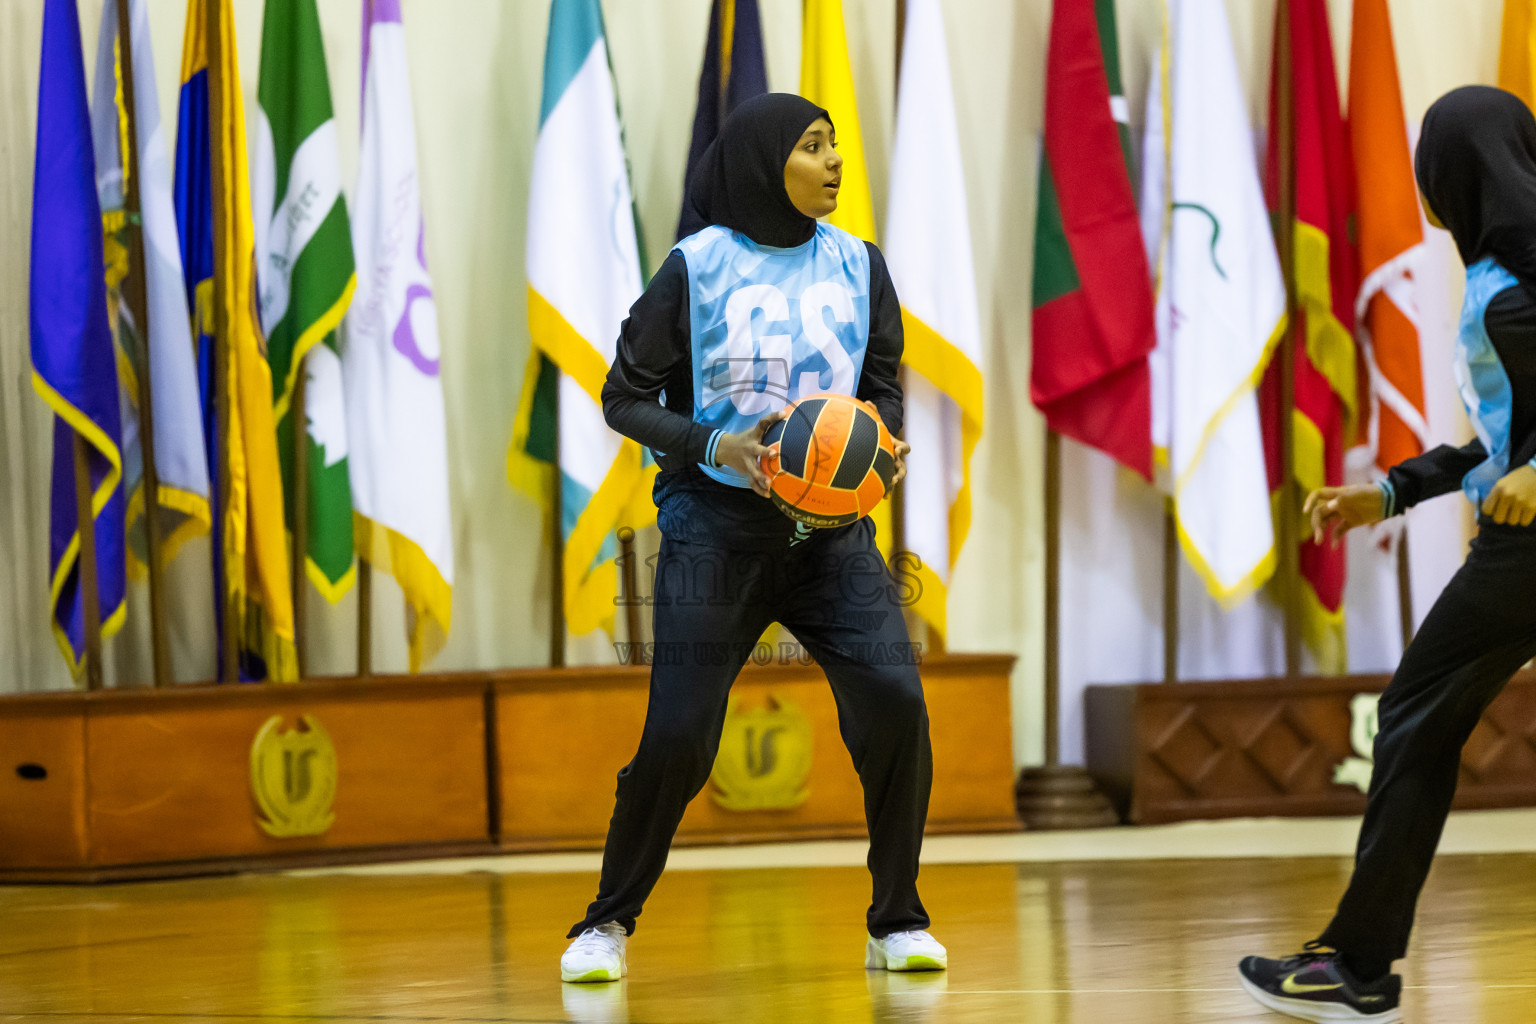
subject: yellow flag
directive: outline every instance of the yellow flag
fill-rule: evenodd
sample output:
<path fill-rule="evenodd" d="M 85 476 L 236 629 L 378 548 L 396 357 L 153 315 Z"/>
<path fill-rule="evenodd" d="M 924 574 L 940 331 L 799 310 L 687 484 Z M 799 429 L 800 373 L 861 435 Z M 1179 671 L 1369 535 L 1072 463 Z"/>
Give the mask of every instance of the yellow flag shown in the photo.
<path fill-rule="evenodd" d="M 850 62 L 841 0 L 805 0 L 804 4 L 800 95 L 827 110 L 833 120 L 837 149 L 844 162 L 837 208 L 825 221 L 865 240 L 876 241 L 874 215 Z M 893 538 L 890 502 L 881 502 L 871 514 L 876 528 L 878 550 L 885 559 L 890 559 Z"/>
<path fill-rule="evenodd" d="M 206 33 L 209 101 L 209 146 L 212 154 L 211 197 L 214 208 L 214 327 L 223 362 L 229 413 L 221 450 L 225 458 L 227 485 L 222 512 L 226 614 L 230 614 L 241 648 L 263 657 L 270 681 L 291 681 L 297 678 L 294 624 L 281 484 L 272 403 L 272 382 L 257 312 L 254 240 L 242 97 L 230 0 L 192 0 L 188 9 L 188 36 Z"/>
<path fill-rule="evenodd" d="M 828 111 L 834 124 L 838 152 L 844 160 L 837 210 L 825 221 L 863 239 L 876 241 L 874 217 L 847 43 L 841 0 L 804 0 L 802 59 L 800 93 L 807 99 Z"/>
<path fill-rule="evenodd" d="M 1536 39 L 1533 35 L 1532 0 L 1505 0 L 1501 37 L 1498 80 L 1499 87 L 1516 94 L 1530 107 L 1536 108 L 1536 77 L 1533 73 L 1536 63 L 1533 55 Z"/>

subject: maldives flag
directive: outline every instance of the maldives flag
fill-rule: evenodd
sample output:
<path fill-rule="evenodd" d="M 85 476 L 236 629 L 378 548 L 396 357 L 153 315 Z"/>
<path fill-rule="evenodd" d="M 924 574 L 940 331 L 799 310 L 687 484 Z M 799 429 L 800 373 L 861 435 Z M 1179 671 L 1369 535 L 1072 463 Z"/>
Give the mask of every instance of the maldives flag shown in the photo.
<path fill-rule="evenodd" d="M 1033 287 L 1033 345 L 1031 396 L 1052 430 L 1103 451 L 1150 480 L 1152 468 L 1151 387 L 1148 357 L 1156 343 L 1151 280 L 1118 121 L 1124 122 L 1125 102 L 1120 90 L 1112 0 L 1055 0 L 1048 53 L 1043 157 L 1040 174 Z"/>
<path fill-rule="evenodd" d="M 1290 88 L 1294 112 L 1295 223 L 1278 227 L 1292 232 L 1297 321 L 1292 325 L 1295 353 L 1292 473 L 1302 493 L 1343 483 L 1343 451 L 1354 442 L 1358 420 L 1357 349 L 1353 338 L 1359 264 L 1349 225 L 1355 209 L 1351 142 L 1341 111 L 1325 0 L 1291 0 L 1278 5 L 1270 99 L 1269 132 L 1265 169 L 1265 194 L 1270 211 L 1279 211 L 1281 198 L 1280 90 Z M 1322 672 L 1343 674 L 1347 665 L 1343 607 L 1345 548 L 1313 544 L 1298 507 L 1278 510 L 1297 517 L 1300 552 L 1302 633 Z M 1281 463 L 1280 360 L 1273 360 L 1266 373 L 1260 398 L 1271 493 L 1281 490 L 1285 473 Z M 1280 60 L 1281 18 L 1289 18 L 1291 61 Z"/>

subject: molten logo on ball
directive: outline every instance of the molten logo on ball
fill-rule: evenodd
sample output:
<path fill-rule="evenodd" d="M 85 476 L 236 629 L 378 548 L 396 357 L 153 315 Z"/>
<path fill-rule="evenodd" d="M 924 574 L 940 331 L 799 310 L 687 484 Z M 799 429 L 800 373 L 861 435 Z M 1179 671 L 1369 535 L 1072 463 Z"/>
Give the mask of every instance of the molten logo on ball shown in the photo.
<path fill-rule="evenodd" d="M 821 393 L 788 406 L 789 415 L 766 431 L 762 442 L 772 450 L 760 463 L 769 477 L 772 501 L 790 518 L 814 527 L 831 527 L 849 524 L 870 513 L 890 488 L 895 469 L 894 445 L 889 433 L 872 405 L 843 394 Z"/>

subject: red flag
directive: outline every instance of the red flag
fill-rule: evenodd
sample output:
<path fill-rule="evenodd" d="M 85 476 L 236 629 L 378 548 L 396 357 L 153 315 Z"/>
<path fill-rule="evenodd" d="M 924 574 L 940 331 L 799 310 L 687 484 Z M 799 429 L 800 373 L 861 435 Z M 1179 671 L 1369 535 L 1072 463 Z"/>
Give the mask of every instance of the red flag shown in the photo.
<path fill-rule="evenodd" d="M 1056 0 L 1052 18 L 1046 86 L 1044 158 L 1041 167 L 1035 263 L 1031 397 L 1054 431 L 1102 450 L 1150 480 L 1152 469 L 1150 374 L 1147 359 L 1156 344 L 1151 281 L 1125 155 L 1111 106 L 1110 82 L 1094 5 L 1080 0 Z"/>
<path fill-rule="evenodd" d="M 1325 0 L 1283 0 L 1277 7 L 1265 176 L 1266 195 L 1271 211 L 1279 210 L 1282 144 L 1279 111 L 1280 90 L 1288 85 L 1293 101 L 1296 220 L 1278 229 L 1292 232 L 1298 317 L 1292 328 L 1295 354 L 1292 472 L 1302 492 L 1343 482 L 1343 452 L 1354 440 L 1358 418 L 1358 355 L 1353 336 L 1358 275 L 1357 253 L 1350 233 L 1354 204 L 1353 171 L 1349 134 L 1341 113 Z M 1343 607 L 1345 549 L 1312 544 L 1308 525 L 1299 529 L 1303 637 L 1323 672 L 1344 673 L 1347 664 Z M 1271 491 L 1281 490 L 1280 360 L 1274 360 L 1266 373 L 1260 397 Z M 1280 60 L 1281 18 L 1289 17 L 1290 66 Z M 1279 514 L 1298 514 L 1300 509 L 1281 509 Z"/>

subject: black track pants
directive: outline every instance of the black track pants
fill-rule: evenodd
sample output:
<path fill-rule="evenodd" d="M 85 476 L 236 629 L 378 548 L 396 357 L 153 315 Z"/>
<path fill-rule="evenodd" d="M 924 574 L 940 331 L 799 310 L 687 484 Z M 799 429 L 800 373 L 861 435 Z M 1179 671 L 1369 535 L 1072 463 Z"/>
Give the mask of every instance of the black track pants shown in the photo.
<path fill-rule="evenodd" d="M 1515 672 L 1536 654 L 1536 527 L 1499 526 L 1484 519 L 1466 562 L 1442 593 L 1407 650 L 1379 705 L 1379 730 L 1374 747 L 1375 764 L 1351 882 L 1332 921 L 1317 941 L 1346 955 L 1352 963 L 1384 966 L 1405 955 L 1417 900 L 1428 873 L 1456 790 L 1462 748 L 1485 710 Z"/>
<path fill-rule="evenodd" d="M 569 934 L 613 920 L 629 931 L 663 870 L 673 836 L 688 804 L 706 784 L 719 746 L 731 685 L 765 628 L 775 620 L 791 630 L 827 674 L 836 700 L 841 734 L 863 786 L 874 892 L 867 925 L 873 935 L 928 927 L 929 919 L 917 895 L 916 882 L 932 772 L 926 707 L 896 588 L 874 545 L 873 525 L 866 519 L 846 527 L 820 531 L 801 544 L 778 554 L 733 551 L 663 539 L 656 569 L 653 654 L 648 711 L 638 753 L 618 774 L 616 802 L 606 842 L 598 896 Z"/>

